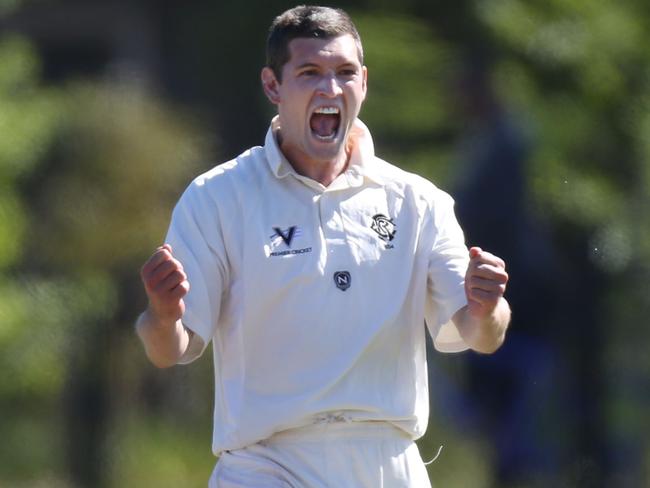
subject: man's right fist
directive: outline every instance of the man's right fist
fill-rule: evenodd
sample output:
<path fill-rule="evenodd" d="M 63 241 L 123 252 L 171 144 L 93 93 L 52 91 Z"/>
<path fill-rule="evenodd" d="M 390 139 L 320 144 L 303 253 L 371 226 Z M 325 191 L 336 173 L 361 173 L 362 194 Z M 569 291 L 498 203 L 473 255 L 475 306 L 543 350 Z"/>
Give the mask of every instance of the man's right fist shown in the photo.
<path fill-rule="evenodd" d="M 170 244 L 165 244 L 156 250 L 143 266 L 140 273 L 149 301 L 149 312 L 153 314 L 155 318 L 164 323 L 175 322 L 181 318 L 185 310 L 183 298 L 189 290 L 190 286 L 181 263 L 173 256 Z"/>

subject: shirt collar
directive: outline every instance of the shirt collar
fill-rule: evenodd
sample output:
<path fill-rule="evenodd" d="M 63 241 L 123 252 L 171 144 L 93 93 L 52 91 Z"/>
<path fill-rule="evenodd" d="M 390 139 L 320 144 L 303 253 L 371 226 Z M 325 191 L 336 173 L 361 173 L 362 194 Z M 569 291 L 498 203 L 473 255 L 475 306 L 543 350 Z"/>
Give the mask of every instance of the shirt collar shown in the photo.
<path fill-rule="evenodd" d="M 279 120 L 279 116 L 276 115 L 272 120 L 266 135 L 264 149 L 268 163 L 274 175 L 278 178 L 283 178 L 290 174 L 295 172 L 288 161 L 281 151 L 277 142 L 277 137 L 276 135 L 280 127 Z"/>
<path fill-rule="evenodd" d="M 348 167 L 345 172 L 352 175 L 357 174 L 369 179 L 378 184 L 383 184 L 383 180 L 379 173 L 377 165 L 375 161 L 374 144 L 369 130 L 363 122 L 358 118 L 354 121 L 350 136 L 350 141 L 352 145 L 352 150 Z M 290 174 L 297 174 L 280 149 L 277 140 L 277 133 L 280 129 L 279 116 L 276 115 L 272 120 L 266 135 L 264 149 L 268 163 L 274 175 L 278 178 L 283 178 Z"/>
<path fill-rule="evenodd" d="M 355 172 L 367 178 L 380 185 L 384 183 L 379 172 L 379 166 L 375 160 L 375 155 L 374 144 L 369 129 L 361 120 L 357 118 L 354 123 L 350 135 L 350 141 L 352 145 L 352 149 L 347 172 Z"/>

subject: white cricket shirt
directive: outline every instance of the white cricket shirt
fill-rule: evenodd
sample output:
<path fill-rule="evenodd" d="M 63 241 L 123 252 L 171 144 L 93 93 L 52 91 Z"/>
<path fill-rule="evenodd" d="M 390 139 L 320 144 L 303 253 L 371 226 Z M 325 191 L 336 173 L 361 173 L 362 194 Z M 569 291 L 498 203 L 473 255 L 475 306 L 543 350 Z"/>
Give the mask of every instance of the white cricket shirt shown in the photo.
<path fill-rule="evenodd" d="M 183 323 L 196 334 L 182 362 L 191 362 L 212 341 L 214 354 L 215 394 L 213 452 L 217 453 L 249 445 L 285 429 L 307 425 L 329 414 L 353 421 L 378 420 L 391 422 L 417 439 L 425 432 L 428 418 L 428 398 L 424 319 L 439 351 L 452 352 L 468 348 L 449 318 L 466 304 L 464 280 L 469 254 L 454 214 L 452 198 L 421 177 L 406 172 L 376 157 L 368 129 L 357 119 L 353 132 L 354 147 L 347 170 L 328 187 L 296 173 L 278 148 L 274 134 L 278 127 L 277 116 L 269 128 L 264 147 L 256 147 L 194 179 L 175 207 L 166 242 L 183 265 L 190 283 Z"/>

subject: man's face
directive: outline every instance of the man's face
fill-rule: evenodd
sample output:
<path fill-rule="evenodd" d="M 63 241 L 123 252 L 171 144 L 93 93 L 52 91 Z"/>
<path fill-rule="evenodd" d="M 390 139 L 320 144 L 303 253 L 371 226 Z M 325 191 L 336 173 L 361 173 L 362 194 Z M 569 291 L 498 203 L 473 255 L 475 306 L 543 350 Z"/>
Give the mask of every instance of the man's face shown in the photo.
<path fill-rule="evenodd" d="M 339 160 L 344 157 L 351 127 L 359 112 L 366 93 L 367 70 L 360 62 L 355 41 L 351 34 L 328 39 L 302 38 L 293 39 L 289 44 L 290 59 L 283 67 L 281 84 L 269 68 L 264 68 L 262 75 L 265 91 L 271 102 L 277 105 L 280 121 L 281 149 L 290 161 L 305 164 L 315 164 Z"/>

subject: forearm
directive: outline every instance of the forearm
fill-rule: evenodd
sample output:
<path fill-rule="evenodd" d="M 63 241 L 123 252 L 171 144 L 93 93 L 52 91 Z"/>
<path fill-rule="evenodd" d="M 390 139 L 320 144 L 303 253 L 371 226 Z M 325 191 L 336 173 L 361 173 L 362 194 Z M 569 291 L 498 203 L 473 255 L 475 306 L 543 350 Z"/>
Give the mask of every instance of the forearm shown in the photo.
<path fill-rule="evenodd" d="M 138 335 L 142 341 L 147 355 L 150 360 L 156 367 L 163 368 L 169 367 L 175 365 L 185 352 L 189 344 L 190 338 L 190 334 L 179 319 L 174 323 L 163 323 L 158 320 L 147 309 L 138 319 L 136 325 L 136 330 Z"/>
<path fill-rule="evenodd" d="M 472 349 L 478 352 L 489 354 L 494 352 L 504 343 L 506 331 L 510 322 L 511 312 L 508 303 L 503 297 L 499 301 L 492 313 L 485 317 L 478 317 L 471 314 L 467 306 L 458 311 L 453 317 L 453 321 L 458 329 L 462 338 L 468 345 Z"/>

